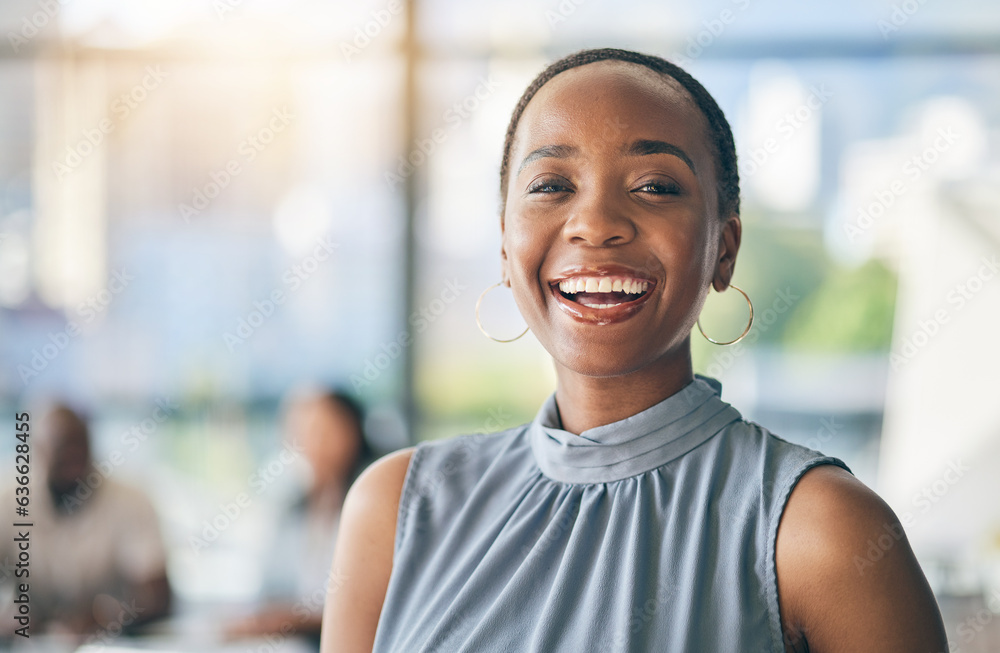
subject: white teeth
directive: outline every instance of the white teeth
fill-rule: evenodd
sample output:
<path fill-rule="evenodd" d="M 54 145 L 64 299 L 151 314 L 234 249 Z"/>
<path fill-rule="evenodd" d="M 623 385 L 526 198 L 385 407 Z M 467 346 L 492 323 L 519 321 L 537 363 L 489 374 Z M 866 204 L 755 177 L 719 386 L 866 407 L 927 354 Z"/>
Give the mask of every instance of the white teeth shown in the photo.
<path fill-rule="evenodd" d="M 623 291 L 629 294 L 640 294 L 645 292 L 649 282 L 634 280 L 627 280 L 623 285 Z"/>
<path fill-rule="evenodd" d="M 574 294 L 583 292 L 596 293 L 624 292 L 628 294 L 641 294 L 646 292 L 649 286 L 649 282 L 644 280 L 603 277 L 576 277 L 563 280 L 558 283 L 559 290 L 566 293 Z"/>

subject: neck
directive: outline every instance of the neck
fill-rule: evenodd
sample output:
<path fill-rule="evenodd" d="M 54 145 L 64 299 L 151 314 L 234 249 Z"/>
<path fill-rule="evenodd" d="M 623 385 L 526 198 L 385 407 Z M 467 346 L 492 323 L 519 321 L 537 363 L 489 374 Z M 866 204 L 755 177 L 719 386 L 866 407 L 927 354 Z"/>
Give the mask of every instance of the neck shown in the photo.
<path fill-rule="evenodd" d="M 606 377 L 584 376 L 556 363 L 558 381 L 556 398 L 563 429 L 577 435 L 586 430 L 615 422 L 636 414 L 653 406 L 679 391 L 693 379 L 693 370 L 689 343 L 686 339 L 685 344 L 654 363 L 634 372 L 618 376 Z"/>
<path fill-rule="evenodd" d="M 334 478 L 326 479 L 322 482 L 314 485 L 310 488 L 309 495 L 309 503 L 316 506 L 339 505 L 343 495 L 343 491 L 344 484 L 340 476 Z"/>

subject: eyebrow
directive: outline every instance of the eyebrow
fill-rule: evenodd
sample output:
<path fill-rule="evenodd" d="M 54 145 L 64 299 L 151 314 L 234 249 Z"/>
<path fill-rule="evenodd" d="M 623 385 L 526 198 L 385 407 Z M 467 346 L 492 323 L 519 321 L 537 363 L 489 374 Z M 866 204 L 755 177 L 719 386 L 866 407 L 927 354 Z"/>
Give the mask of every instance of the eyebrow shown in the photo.
<path fill-rule="evenodd" d="M 670 154 L 680 159 L 690 168 L 692 173 L 697 175 L 693 162 L 684 150 L 677 146 L 663 141 L 642 139 L 625 146 L 623 149 L 624 154 L 632 156 L 641 156 L 657 154 Z"/>
<path fill-rule="evenodd" d="M 657 140 L 641 139 L 623 147 L 623 153 L 629 156 L 644 156 L 656 154 L 667 154 L 672 155 L 680 159 L 689 167 L 693 174 L 697 175 L 693 162 L 684 150 L 677 146 L 666 142 Z M 577 148 L 565 145 L 547 145 L 538 148 L 526 155 L 517 170 L 517 174 L 521 173 L 529 164 L 539 159 L 548 157 L 555 158 L 568 158 L 577 154 Z"/>
<path fill-rule="evenodd" d="M 577 148 L 565 145 L 547 145 L 536 149 L 526 155 L 518 169 L 517 173 L 520 174 L 526 166 L 536 160 L 547 157 L 560 158 L 567 158 L 577 154 Z"/>

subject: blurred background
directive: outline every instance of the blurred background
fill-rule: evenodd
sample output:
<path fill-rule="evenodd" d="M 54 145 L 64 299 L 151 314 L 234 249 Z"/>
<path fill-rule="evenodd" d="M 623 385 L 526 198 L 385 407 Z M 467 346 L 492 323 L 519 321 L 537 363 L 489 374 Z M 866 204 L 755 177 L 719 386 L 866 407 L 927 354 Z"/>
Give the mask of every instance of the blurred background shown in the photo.
<path fill-rule="evenodd" d="M 93 456 L 114 479 L 145 489 L 159 516 L 178 614 L 202 613 L 207 606 L 238 612 L 259 603 L 268 564 L 267 537 L 300 468 L 284 459 L 282 398 L 304 382 L 343 389 L 365 405 L 364 431 L 378 454 L 425 439 L 512 427 L 531 419 L 555 384 L 551 363 L 531 335 L 505 346 L 486 340 L 475 327 L 472 310 L 481 291 L 499 279 L 498 169 L 506 123 L 520 93 L 548 61 L 580 48 L 616 46 L 662 55 L 687 68 L 717 99 L 735 129 L 742 181 L 744 240 L 735 279 L 753 298 L 758 321 L 738 347 L 715 347 L 694 333 L 695 370 L 723 381 L 723 398 L 782 437 L 841 457 L 898 512 L 942 605 L 952 641 L 967 651 L 1000 651 L 1000 260 L 1000 5 L 985 0 L 872 2 L 553 0 L 543 1 L 371 0 L 348 2 L 245 0 L 5 0 L 0 6 L 0 401 L 4 418 L 58 397 L 89 415 Z M 711 295 L 701 323 L 717 340 L 735 336 L 746 321 L 746 306 L 735 293 Z M 508 294 L 498 290 L 483 307 L 483 321 L 502 338 L 524 328 Z M 249 503 L 207 542 L 206 527 L 242 492 Z M 13 466 L 14 446 L 3 445 L 3 467 Z M 292 647 L 295 633 L 268 645 Z"/>

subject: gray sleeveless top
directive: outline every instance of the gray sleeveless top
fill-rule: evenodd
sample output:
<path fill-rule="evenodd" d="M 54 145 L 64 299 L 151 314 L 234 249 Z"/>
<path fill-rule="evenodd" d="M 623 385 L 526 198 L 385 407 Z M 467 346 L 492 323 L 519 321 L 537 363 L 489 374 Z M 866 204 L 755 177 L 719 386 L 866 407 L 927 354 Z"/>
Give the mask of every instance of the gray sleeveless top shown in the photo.
<path fill-rule="evenodd" d="M 760 426 L 743 420 L 737 410 L 720 399 L 721 385 L 700 375 L 676 394 L 629 418 L 575 435 L 562 430 L 553 394 L 532 423 L 502 432 L 419 443 L 412 456 L 400 499 L 392 570 L 373 651 L 398 653 L 459 652 L 560 653 L 639 651 L 676 652 L 783 652 L 774 555 L 778 522 L 793 486 L 808 469 L 824 463 L 848 468 L 842 461 L 782 440 Z"/>

